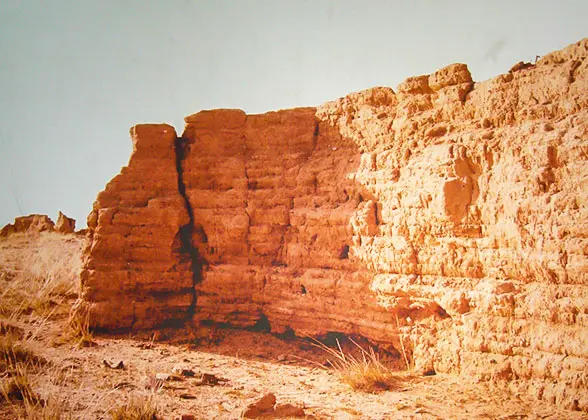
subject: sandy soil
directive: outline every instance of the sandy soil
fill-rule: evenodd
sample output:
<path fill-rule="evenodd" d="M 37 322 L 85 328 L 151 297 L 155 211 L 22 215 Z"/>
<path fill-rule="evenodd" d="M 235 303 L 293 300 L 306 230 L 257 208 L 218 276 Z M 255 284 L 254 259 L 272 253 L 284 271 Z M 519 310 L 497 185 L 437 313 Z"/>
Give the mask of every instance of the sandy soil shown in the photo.
<path fill-rule="evenodd" d="M 134 397 L 150 398 L 158 408 L 161 418 L 172 419 L 191 413 L 196 419 L 238 419 L 248 405 L 269 392 L 275 393 L 278 403 L 290 403 L 304 409 L 307 418 L 330 419 L 587 419 L 585 414 L 563 410 L 548 404 L 512 394 L 504 386 L 474 382 L 466 378 L 438 374 L 431 377 L 401 372 L 397 385 L 391 390 L 378 393 L 367 393 L 353 390 L 331 371 L 322 367 L 327 355 L 303 339 L 280 339 L 269 334 L 227 329 L 203 332 L 184 329 L 148 332 L 135 336 L 99 336 L 93 338 L 94 345 L 80 348 L 67 329 L 69 309 L 75 301 L 75 293 L 60 290 L 43 311 L 32 309 L 2 313 L 0 334 L 6 336 L 9 331 L 20 331 L 21 340 L 49 363 L 27 372 L 32 387 L 43 399 L 56 401 L 65 417 L 94 419 L 111 418 L 111 411 Z M 85 239 L 71 235 L 43 234 L 30 236 L 20 235 L 0 240 L 1 304 L 8 301 L 10 284 L 33 272 L 41 256 L 54 266 L 61 264 L 60 274 L 70 273 L 79 267 L 79 254 Z M 22 411 L 18 401 L 3 401 L 0 397 L 0 418 L 13 418 Z M 10 372 L 0 372 L 1 381 L 9 380 Z"/>

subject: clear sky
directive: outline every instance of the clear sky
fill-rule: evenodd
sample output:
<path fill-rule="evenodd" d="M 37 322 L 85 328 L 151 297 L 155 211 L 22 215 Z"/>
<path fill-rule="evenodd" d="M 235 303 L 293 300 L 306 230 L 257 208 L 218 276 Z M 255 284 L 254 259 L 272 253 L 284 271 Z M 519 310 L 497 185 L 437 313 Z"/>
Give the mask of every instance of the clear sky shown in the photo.
<path fill-rule="evenodd" d="M 375 85 L 394 87 L 407 77 L 428 73 L 453 62 L 467 63 L 475 80 L 481 81 L 505 72 L 519 60 L 529 61 L 588 36 L 588 1 L 523 0 L 454 1 L 236 0 L 232 1 L 158 0 L 0 0 L 0 227 L 22 214 L 43 213 L 55 218 L 58 209 L 78 220 L 78 227 L 83 227 L 95 196 L 128 160 L 132 148 L 127 130 L 134 124 L 145 122 L 168 122 L 182 133 L 183 117 L 206 108 L 240 108 L 251 114 L 300 106 L 313 106 Z"/>

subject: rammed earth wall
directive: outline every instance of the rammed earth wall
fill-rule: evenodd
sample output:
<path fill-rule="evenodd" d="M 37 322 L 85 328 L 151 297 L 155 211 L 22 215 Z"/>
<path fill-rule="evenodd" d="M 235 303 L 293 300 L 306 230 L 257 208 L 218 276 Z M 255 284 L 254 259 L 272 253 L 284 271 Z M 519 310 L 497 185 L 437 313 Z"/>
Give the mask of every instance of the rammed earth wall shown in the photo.
<path fill-rule="evenodd" d="M 88 221 L 90 238 L 82 280 L 93 326 L 109 330 L 154 328 L 175 323 L 216 323 L 242 327 L 261 326 L 273 332 L 320 336 L 330 332 L 358 335 L 398 348 L 402 336 L 417 368 L 466 374 L 489 380 L 504 380 L 543 399 L 588 412 L 588 44 L 587 39 L 542 58 L 536 65 L 516 65 L 509 73 L 475 84 L 465 64 L 453 64 L 431 75 L 409 78 L 394 90 L 376 87 L 320 106 L 253 115 L 237 110 L 204 111 L 186 118 L 186 129 L 181 137 L 168 125 L 141 125 L 131 129 L 135 148 L 129 163 L 98 196 Z"/>

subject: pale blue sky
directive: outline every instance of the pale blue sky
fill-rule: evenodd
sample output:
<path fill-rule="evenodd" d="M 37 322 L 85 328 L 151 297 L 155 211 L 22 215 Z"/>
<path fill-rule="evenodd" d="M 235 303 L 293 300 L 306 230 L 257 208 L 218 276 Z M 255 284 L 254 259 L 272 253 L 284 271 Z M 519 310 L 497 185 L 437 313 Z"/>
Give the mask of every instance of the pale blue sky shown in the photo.
<path fill-rule="evenodd" d="M 453 62 L 465 62 L 478 82 L 507 71 L 515 62 L 532 59 L 587 37 L 588 1 L 413 1 L 318 1 L 242 0 L 229 1 L 159 0 L 0 0 L 0 227 L 22 214 L 45 213 L 55 219 L 58 209 L 77 219 L 82 228 L 95 196 L 128 160 L 131 149 L 128 127 L 141 122 L 167 122 L 183 130 L 183 117 L 203 109 L 234 107 L 253 113 L 300 106 L 313 106 L 358 90 L 378 85 L 394 87 L 407 77 L 428 73 Z"/>

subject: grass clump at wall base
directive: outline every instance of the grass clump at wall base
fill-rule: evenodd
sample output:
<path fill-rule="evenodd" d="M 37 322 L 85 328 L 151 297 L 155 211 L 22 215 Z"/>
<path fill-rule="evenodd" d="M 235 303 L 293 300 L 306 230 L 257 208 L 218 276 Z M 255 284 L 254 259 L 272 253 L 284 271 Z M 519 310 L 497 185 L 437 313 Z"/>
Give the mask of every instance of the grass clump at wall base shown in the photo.
<path fill-rule="evenodd" d="M 73 339 L 77 341 L 77 347 L 90 347 L 94 345 L 93 336 L 90 326 L 90 320 L 89 311 L 87 307 L 81 299 L 78 299 L 72 307 L 70 311 L 68 320 L 69 336 Z"/>
<path fill-rule="evenodd" d="M 338 339 L 336 340 L 337 346 L 336 350 L 315 339 L 312 339 L 312 344 L 326 353 L 331 357 L 327 361 L 328 366 L 333 369 L 342 381 L 350 386 L 355 390 L 366 392 L 378 392 L 391 389 L 397 387 L 402 380 L 400 376 L 396 375 L 380 361 L 379 356 L 371 346 L 367 351 L 351 338 L 350 341 L 356 346 L 359 351 L 359 355 L 355 356 L 349 353 L 345 353 L 342 349 Z"/>
<path fill-rule="evenodd" d="M 152 397 L 142 398 L 131 396 L 127 403 L 114 409 L 110 413 L 113 420 L 155 420 L 159 419 L 159 414 L 158 409 L 153 401 Z"/>

